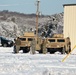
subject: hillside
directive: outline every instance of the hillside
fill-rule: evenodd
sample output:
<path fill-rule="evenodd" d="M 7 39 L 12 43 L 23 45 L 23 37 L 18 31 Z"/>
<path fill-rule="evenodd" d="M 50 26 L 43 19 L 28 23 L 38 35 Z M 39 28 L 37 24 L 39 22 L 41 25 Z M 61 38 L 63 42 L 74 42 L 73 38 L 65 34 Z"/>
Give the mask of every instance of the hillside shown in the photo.
<path fill-rule="evenodd" d="M 3 36 L 10 37 L 14 37 L 18 36 L 23 35 L 24 32 L 29 31 L 34 31 L 35 33 L 36 29 L 36 15 L 34 14 L 26 14 L 15 12 L 11 12 L 7 10 L 3 10 L 5 11 L 0 11 L 0 35 Z M 43 15 L 39 16 L 39 26 L 38 24 L 39 31 L 39 35 L 41 35 L 47 37 L 51 37 L 53 33 L 62 33 L 63 31 L 63 13 L 58 13 L 60 14 L 48 15 Z"/>

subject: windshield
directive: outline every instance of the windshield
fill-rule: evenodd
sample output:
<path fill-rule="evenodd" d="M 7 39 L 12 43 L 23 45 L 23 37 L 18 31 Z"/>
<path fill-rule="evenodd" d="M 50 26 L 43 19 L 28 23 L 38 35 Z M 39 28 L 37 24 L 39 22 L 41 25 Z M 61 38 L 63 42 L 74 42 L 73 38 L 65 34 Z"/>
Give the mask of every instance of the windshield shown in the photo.
<path fill-rule="evenodd" d="M 57 42 L 65 42 L 65 40 L 63 39 L 58 39 Z"/>
<path fill-rule="evenodd" d="M 55 42 L 55 39 L 50 39 L 47 41 L 54 42 Z"/>
<path fill-rule="evenodd" d="M 26 41 L 26 38 L 18 38 L 22 41 Z"/>
<path fill-rule="evenodd" d="M 34 39 L 32 38 L 28 38 L 28 41 L 32 41 Z"/>

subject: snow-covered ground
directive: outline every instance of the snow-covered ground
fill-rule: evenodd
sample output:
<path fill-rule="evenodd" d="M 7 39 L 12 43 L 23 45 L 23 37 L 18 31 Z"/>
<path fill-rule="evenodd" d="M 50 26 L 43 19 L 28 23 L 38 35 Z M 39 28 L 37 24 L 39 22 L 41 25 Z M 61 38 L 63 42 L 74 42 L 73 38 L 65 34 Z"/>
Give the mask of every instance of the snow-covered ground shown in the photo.
<path fill-rule="evenodd" d="M 21 52 L 17 54 L 13 54 L 13 48 L 6 48 L 0 47 L 0 75 L 76 75 L 76 55 L 73 55 L 73 54 L 69 56 L 65 62 L 62 62 L 62 59 L 67 55 L 65 54 L 66 55 L 56 54 L 37 54 L 33 55 L 28 53 L 24 54 Z"/>

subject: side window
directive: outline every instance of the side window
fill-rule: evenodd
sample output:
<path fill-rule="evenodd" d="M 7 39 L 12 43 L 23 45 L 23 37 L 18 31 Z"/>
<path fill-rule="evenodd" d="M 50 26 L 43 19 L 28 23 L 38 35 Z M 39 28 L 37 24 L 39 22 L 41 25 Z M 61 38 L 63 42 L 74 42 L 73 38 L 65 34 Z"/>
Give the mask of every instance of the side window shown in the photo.
<path fill-rule="evenodd" d="M 63 39 L 58 39 L 57 42 L 65 42 L 65 40 Z"/>

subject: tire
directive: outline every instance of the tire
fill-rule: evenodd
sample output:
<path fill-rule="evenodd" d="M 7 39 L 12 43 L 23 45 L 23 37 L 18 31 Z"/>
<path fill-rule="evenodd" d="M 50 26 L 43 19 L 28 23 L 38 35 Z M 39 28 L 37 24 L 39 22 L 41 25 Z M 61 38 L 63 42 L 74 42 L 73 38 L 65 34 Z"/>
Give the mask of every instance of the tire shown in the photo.
<path fill-rule="evenodd" d="M 48 52 L 51 54 L 54 54 L 55 53 L 54 49 L 50 48 L 48 48 L 47 51 Z"/>
<path fill-rule="evenodd" d="M 69 54 L 71 51 L 71 47 L 69 45 Z"/>
<path fill-rule="evenodd" d="M 42 50 L 39 50 L 40 55 L 42 52 Z"/>
<path fill-rule="evenodd" d="M 27 53 L 31 50 L 30 49 L 29 47 L 25 47 L 24 49 L 23 47 L 23 53 Z"/>
<path fill-rule="evenodd" d="M 69 54 L 71 51 L 71 47 L 69 45 L 69 50 L 65 53 Z"/>
<path fill-rule="evenodd" d="M 24 49 L 23 48 L 23 53 L 27 53 L 28 52 Z"/>
<path fill-rule="evenodd" d="M 3 47 L 7 47 L 7 44 L 3 44 Z"/>

